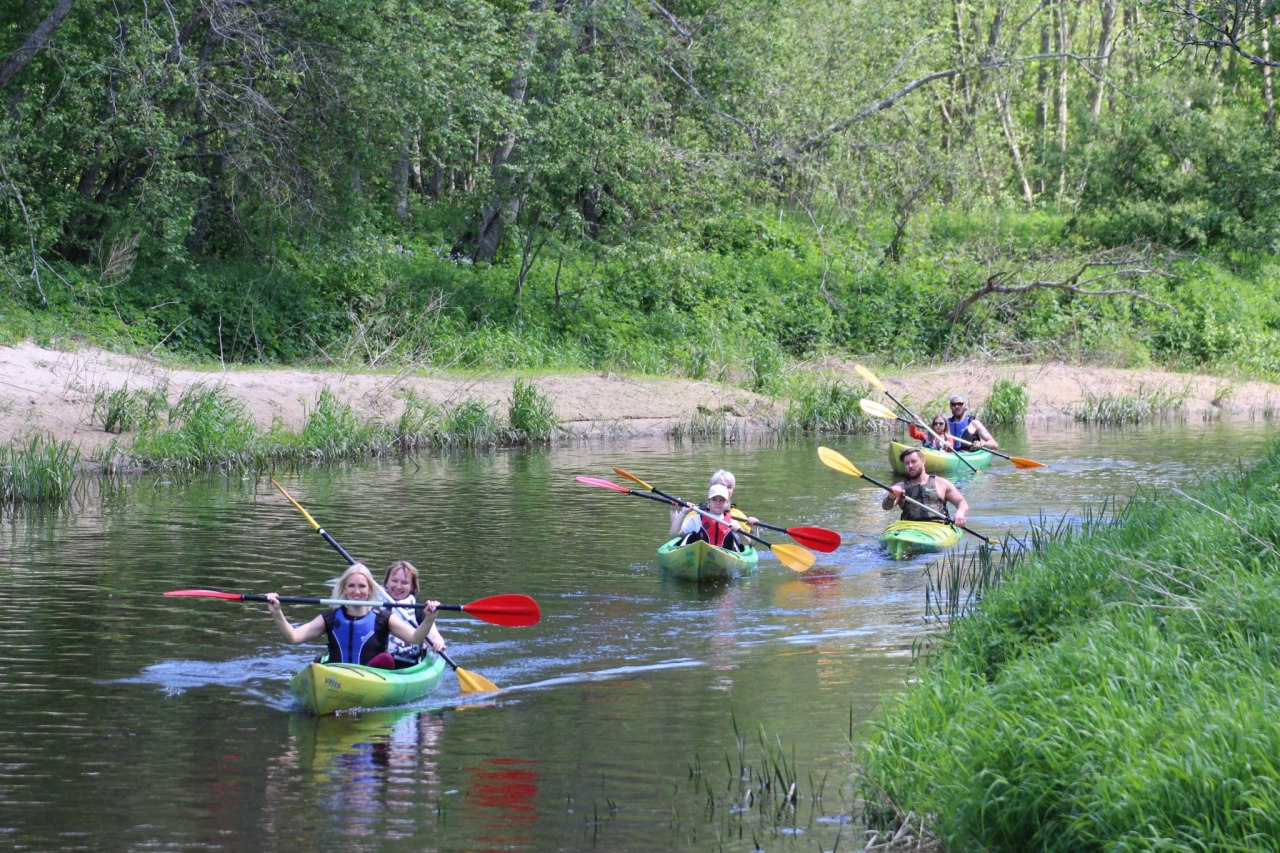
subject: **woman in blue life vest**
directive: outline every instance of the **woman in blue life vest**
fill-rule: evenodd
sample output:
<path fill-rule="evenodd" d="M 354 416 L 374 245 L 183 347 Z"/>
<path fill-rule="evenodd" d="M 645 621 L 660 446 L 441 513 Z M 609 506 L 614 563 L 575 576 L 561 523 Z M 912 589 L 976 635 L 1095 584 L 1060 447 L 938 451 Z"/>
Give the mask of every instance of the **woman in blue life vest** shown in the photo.
<path fill-rule="evenodd" d="M 706 541 L 715 546 L 734 551 L 745 550 L 736 531 L 741 531 L 744 526 L 730 515 L 729 508 L 730 499 L 729 491 L 723 484 L 711 485 L 708 495 L 708 505 L 707 516 L 693 511 L 684 520 L 680 532 L 683 536 L 682 545 L 701 540 Z"/>
<path fill-rule="evenodd" d="M 916 424 L 911 424 L 908 431 L 911 436 L 921 442 L 921 446 L 930 449 L 948 452 L 953 452 L 955 448 L 953 437 L 949 434 L 946 415 L 935 415 L 930 425 L 932 433 L 924 431 Z M 936 433 L 938 438 L 933 437 Z"/>
<path fill-rule="evenodd" d="M 951 395 L 949 402 L 950 414 L 947 423 L 948 431 L 956 440 L 961 450 L 974 450 L 982 448 L 998 448 L 998 444 L 988 429 L 977 419 L 969 413 L 965 396 L 961 394 Z"/>
<path fill-rule="evenodd" d="M 350 662 L 387 669 L 395 668 L 395 661 L 387 651 L 388 637 L 394 635 L 410 645 L 419 645 L 426 639 L 434 624 L 438 601 L 428 600 L 420 622 L 416 629 L 390 610 L 373 606 L 377 601 L 376 584 L 368 568 L 360 563 L 353 563 L 336 581 L 333 588 L 333 598 L 370 602 L 371 606 L 345 605 L 323 613 L 295 627 L 284 616 L 277 593 L 271 592 L 266 596 L 269 609 L 281 633 L 291 643 L 296 644 L 328 637 L 328 662 Z"/>

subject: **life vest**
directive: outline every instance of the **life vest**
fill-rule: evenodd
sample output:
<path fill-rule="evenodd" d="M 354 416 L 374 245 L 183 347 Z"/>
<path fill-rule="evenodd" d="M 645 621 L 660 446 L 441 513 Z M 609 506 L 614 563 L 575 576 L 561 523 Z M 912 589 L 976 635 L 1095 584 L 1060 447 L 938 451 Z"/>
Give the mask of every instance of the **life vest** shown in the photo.
<path fill-rule="evenodd" d="M 700 516 L 703 528 L 708 540 L 711 545 L 719 547 L 723 546 L 725 539 L 731 531 L 731 525 L 729 522 L 730 515 L 726 513 L 725 519 L 722 523 L 706 516 Z"/>
<path fill-rule="evenodd" d="M 410 645 L 394 635 L 389 635 L 387 650 L 397 662 L 397 668 L 404 666 L 416 664 L 420 662 L 425 652 L 424 645 Z M 393 611 L 402 618 L 406 623 L 415 628 L 420 624 L 419 617 L 421 611 L 413 607 L 396 607 Z M 416 604 L 416 596 L 411 594 L 404 599 L 395 603 L 409 605 Z"/>
<path fill-rule="evenodd" d="M 956 438 L 964 438 L 965 434 L 973 420 L 973 416 L 967 413 L 962 419 L 957 420 L 953 418 L 949 417 L 947 422 L 950 435 Z"/>
<path fill-rule="evenodd" d="M 909 484 L 905 490 L 905 496 L 936 510 L 941 516 L 929 512 L 911 501 L 903 501 L 901 519 L 907 521 L 928 521 L 944 523 L 951 521 L 946 502 L 939 496 L 936 485 L 936 475 L 930 474 L 924 483 Z"/>
<path fill-rule="evenodd" d="M 390 634 L 389 625 L 390 613 L 384 609 L 371 610 L 361 617 L 352 620 L 343 606 L 323 613 L 324 623 L 328 640 L 328 661 L 366 664 L 376 655 L 386 650 Z"/>
<path fill-rule="evenodd" d="M 909 426 L 909 434 L 914 438 L 922 442 L 922 446 L 930 449 L 948 451 L 953 451 L 954 447 L 952 437 L 946 432 L 940 434 L 942 443 L 935 439 L 932 434 L 921 429 L 918 425 L 913 424 Z"/>
<path fill-rule="evenodd" d="M 730 507 L 729 513 L 733 519 L 737 520 L 744 532 L 751 532 L 751 526 L 747 523 L 748 515 L 735 504 Z M 705 501 L 698 504 L 698 508 L 704 511 L 710 512 L 709 504 Z"/>

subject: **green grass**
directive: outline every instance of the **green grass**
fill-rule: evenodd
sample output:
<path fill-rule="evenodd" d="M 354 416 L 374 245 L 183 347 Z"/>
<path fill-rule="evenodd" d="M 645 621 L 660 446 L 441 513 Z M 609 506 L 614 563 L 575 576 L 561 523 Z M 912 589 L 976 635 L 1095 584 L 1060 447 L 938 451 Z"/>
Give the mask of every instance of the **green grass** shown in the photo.
<path fill-rule="evenodd" d="M 833 433 L 874 432 L 885 428 L 885 420 L 868 416 L 861 411 L 859 399 L 873 395 L 866 386 L 850 386 L 842 381 L 826 382 L 801 380 L 791 391 L 791 402 L 778 427 L 780 433 L 826 434 Z"/>
<path fill-rule="evenodd" d="M 983 596 L 977 609 L 934 642 L 915 686 L 892 703 L 872 729 L 861 755 L 871 784 L 902 812 L 924 816 L 949 849 L 1023 850 L 1140 849 L 1180 850 L 1253 849 L 1280 835 L 1280 694 L 1274 687 L 1280 668 L 1280 450 L 1277 444 L 1255 470 L 1205 482 L 1192 494 L 1166 489 L 1141 495 L 1113 515 L 1099 514 L 1074 527 L 1042 524 L 1028 556 Z"/>
<path fill-rule="evenodd" d="M 532 384 L 522 379 L 515 379 L 508 408 L 508 425 L 512 440 L 521 443 L 549 443 L 559 425 L 559 420 L 555 414 L 553 401 Z"/>
<path fill-rule="evenodd" d="M 1163 388 L 1148 390 L 1141 389 L 1134 395 L 1087 395 L 1085 402 L 1071 410 L 1072 417 L 1078 422 L 1097 425 L 1112 426 L 1143 423 L 1182 413 L 1190 394 L 1189 388 L 1179 392 L 1173 392 Z"/>
<path fill-rule="evenodd" d="M 68 442 L 37 434 L 26 439 L 25 444 L 0 445 L 0 506 L 12 507 L 21 504 L 48 504 L 59 503 L 69 497 L 78 479 L 77 472 L 80 460 L 80 450 Z"/>

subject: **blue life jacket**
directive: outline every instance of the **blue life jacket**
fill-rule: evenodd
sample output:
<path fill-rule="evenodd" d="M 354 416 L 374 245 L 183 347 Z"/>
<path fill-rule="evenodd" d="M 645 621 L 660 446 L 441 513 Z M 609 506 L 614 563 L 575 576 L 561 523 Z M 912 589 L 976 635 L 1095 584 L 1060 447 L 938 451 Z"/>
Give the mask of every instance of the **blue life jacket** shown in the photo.
<path fill-rule="evenodd" d="M 389 636 L 389 612 L 382 609 L 371 610 L 361 617 L 353 620 L 347 613 L 345 607 L 338 607 L 323 614 L 328 642 L 328 661 L 365 664 L 377 654 L 386 650 Z"/>
<path fill-rule="evenodd" d="M 958 420 L 949 417 L 947 422 L 948 424 L 948 430 L 951 435 L 956 438 L 965 438 L 965 433 L 973 419 L 972 415 L 967 413 L 962 419 Z"/>

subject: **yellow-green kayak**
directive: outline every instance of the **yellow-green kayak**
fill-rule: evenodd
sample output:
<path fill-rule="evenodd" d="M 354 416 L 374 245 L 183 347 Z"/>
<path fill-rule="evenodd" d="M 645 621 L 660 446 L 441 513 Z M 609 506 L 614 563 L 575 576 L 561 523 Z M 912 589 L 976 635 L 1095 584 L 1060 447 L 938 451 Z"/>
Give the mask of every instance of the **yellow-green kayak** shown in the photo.
<path fill-rule="evenodd" d="M 698 582 L 726 580 L 746 576 L 752 572 L 758 560 L 758 553 L 749 545 L 743 552 L 731 551 L 711 545 L 704 541 L 696 541 L 688 545 L 681 546 L 678 537 L 663 544 L 658 550 L 659 565 L 665 571 L 683 579 Z"/>
<path fill-rule="evenodd" d="M 293 677 L 290 683 L 291 691 L 306 710 L 317 715 L 330 714 L 343 709 L 385 707 L 407 703 L 426 695 L 437 687 L 445 667 L 445 659 L 432 653 L 429 658 L 415 666 L 395 671 L 345 663 L 331 664 L 320 662 L 311 663 Z"/>
<path fill-rule="evenodd" d="M 897 521 L 888 525 L 880 539 L 881 546 L 887 551 L 891 558 L 896 560 L 905 559 L 914 554 L 939 552 L 957 544 L 962 537 L 961 531 L 952 525 L 938 522 L 918 521 Z"/>
<path fill-rule="evenodd" d="M 924 454 L 926 473 L 947 475 L 970 471 L 961 459 L 967 461 L 975 468 L 985 468 L 991 464 L 992 454 L 986 450 L 964 451 L 956 453 L 939 451 L 927 448 L 918 447 Z M 905 475 L 905 466 L 899 457 L 902 451 L 914 446 L 894 441 L 889 446 L 890 462 L 895 472 Z"/>

